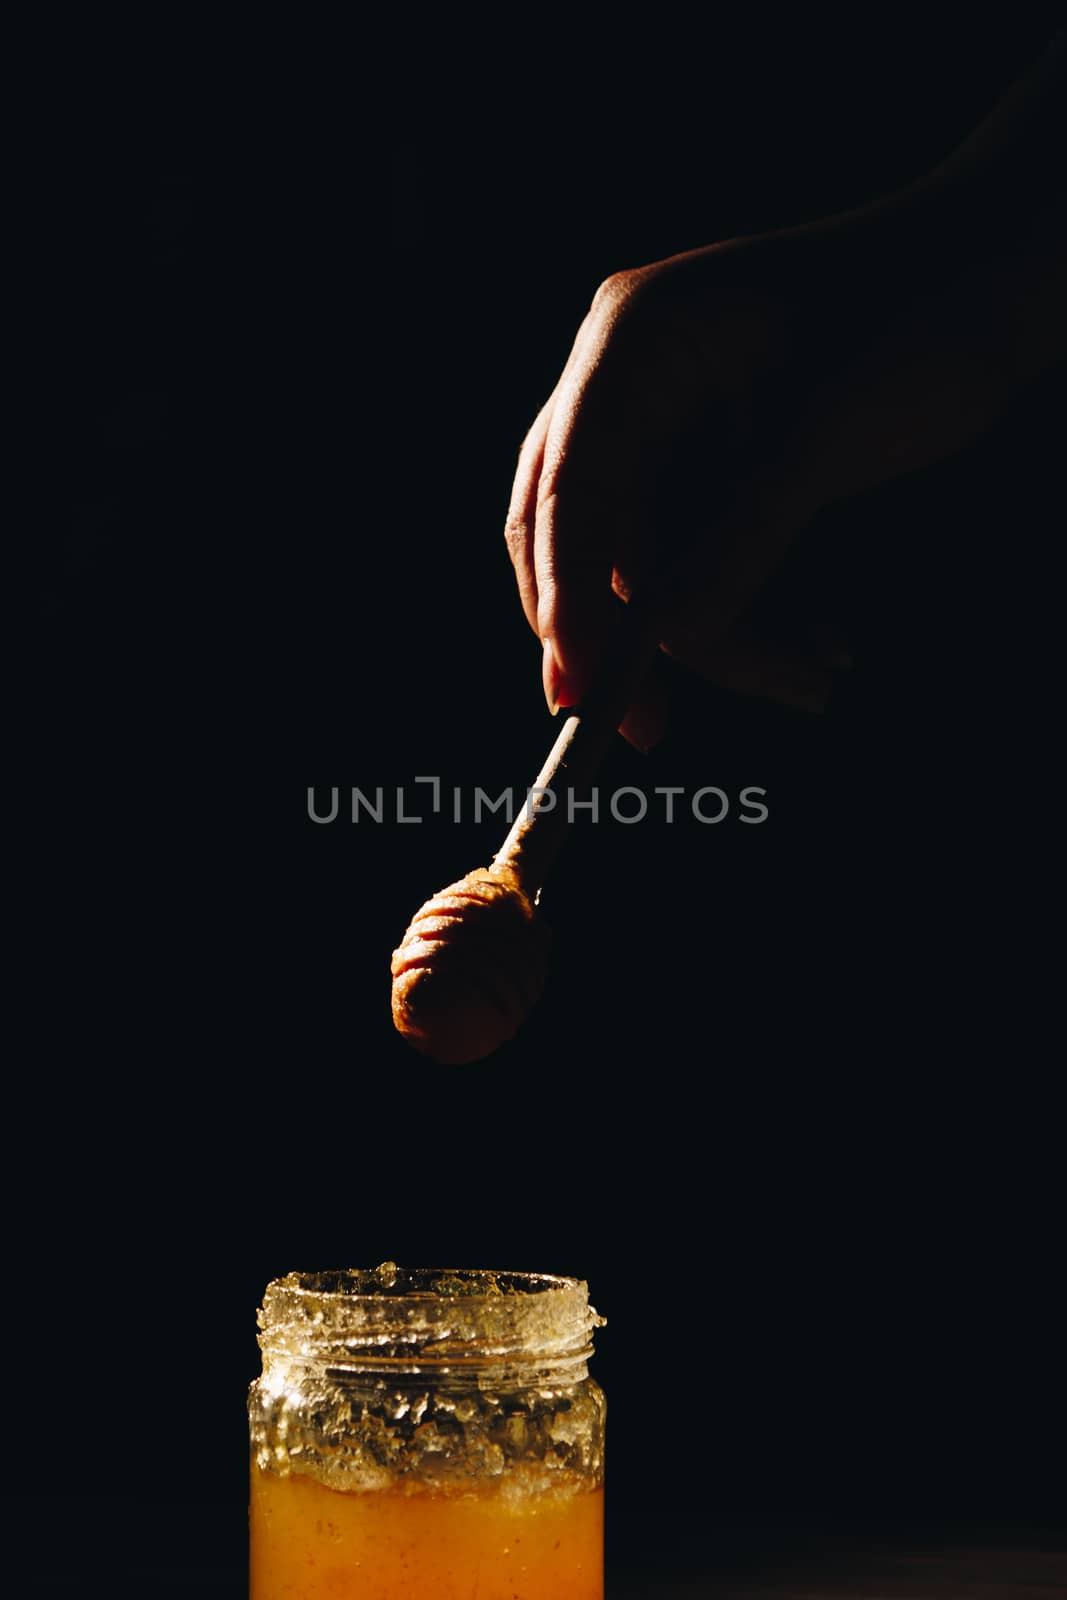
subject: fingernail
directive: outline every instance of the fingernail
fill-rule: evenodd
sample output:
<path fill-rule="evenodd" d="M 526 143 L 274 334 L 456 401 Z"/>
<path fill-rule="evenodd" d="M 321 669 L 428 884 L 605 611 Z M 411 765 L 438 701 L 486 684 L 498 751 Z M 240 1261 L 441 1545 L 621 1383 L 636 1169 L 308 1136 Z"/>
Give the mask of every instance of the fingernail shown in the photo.
<path fill-rule="evenodd" d="M 543 641 L 543 684 L 545 696 L 550 712 L 555 716 L 560 708 L 559 692 L 562 675 L 550 639 L 546 637 Z"/>
<path fill-rule="evenodd" d="M 832 689 L 828 688 L 822 691 L 815 690 L 802 696 L 800 700 L 801 705 L 808 713 L 819 716 L 826 714 Z"/>
<path fill-rule="evenodd" d="M 811 643 L 816 656 L 826 666 L 836 670 L 849 671 L 854 665 L 854 658 L 852 652 L 838 635 L 826 627 L 817 627 L 812 630 Z"/>
<path fill-rule="evenodd" d="M 628 743 L 642 755 L 646 757 L 661 740 L 663 731 L 661 727 L 654 726 L 648 719 L 631 712 L 624 718 L 619 730 Z"/>

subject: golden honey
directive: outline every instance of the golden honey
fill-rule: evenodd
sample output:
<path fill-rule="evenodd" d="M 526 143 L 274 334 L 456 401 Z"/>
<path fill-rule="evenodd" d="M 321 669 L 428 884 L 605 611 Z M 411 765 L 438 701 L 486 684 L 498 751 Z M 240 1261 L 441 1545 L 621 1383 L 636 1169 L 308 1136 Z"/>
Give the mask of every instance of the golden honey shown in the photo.
<path fill-rule="evenodd" d="M 468 1600 L 473 1593 L 487 1600 L 603 1600 L 603 1490 L 511 1496 L 489 1492 L 456 1496 L 423 1492 L 346 1492 L 331 1490 L 305 1476 L 280 1477 L 253 1467 L 251 1494 L 251 1600 Z"/>

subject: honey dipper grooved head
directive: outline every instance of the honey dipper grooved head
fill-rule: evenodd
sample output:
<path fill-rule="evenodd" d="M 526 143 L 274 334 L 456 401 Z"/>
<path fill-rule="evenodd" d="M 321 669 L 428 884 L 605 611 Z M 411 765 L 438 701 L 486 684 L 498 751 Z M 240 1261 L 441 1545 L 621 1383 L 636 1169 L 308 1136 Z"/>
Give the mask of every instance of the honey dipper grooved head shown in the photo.
<path fill-rule="evenodd" d="M 480 868 L 436 894 L 417 911 L 392 959 L 392 1011 L 395 1027 L 416 1049 L 442 1064 L 465 1064 L 484 1058 L 514 1035 L 539 997 L 547 971 L 548 935 L 510 868 Z"/>

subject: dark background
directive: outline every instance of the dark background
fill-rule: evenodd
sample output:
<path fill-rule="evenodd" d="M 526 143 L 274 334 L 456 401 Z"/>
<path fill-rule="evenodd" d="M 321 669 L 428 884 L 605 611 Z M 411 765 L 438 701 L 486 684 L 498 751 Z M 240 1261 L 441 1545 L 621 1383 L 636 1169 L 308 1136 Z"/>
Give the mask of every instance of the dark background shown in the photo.
<path fill-rule="evenodd" d="M 350 824 L 343 794 L 435 775 L 469 793 L 531 782 L 553 732 L 500 536 L 516 453 L 601 278 L 675 250 L 844 208 L 918 175 L 976 123 L 1051 34 L 1053 6 L 994 23 L 723 26 L 659 11 L 618 38 L 531 14 L 519 38 L 449 19 L 399 38 L 66 39 L 27 140 L 37 439 L 21 700 L 30 713 L 30 820 L 17 839 L 33 885 L 23 924 L 30 1019 L 9 1085 L 16 1324 L 33 1346 L 17 1401 L 18 1486 L 39 1572 L 56 1589 L 121 1566 L 137 1591 L 240 1593 L 245 1534 L 244 1389 L 257 1370 L 254 1313 L 266 1281 L 292 1268 L 398 1261 L 536 1268 L 583 1275 L 607 1318 L 594 1369 L 610 1395 L 610 1543 L 616 1569 L 682 1570 L 737 1540 L 868 1533 L 1002 1538 L 1055 1528 L 1062 1511 L 1061 1395 L 1054 1346 L 1060 1157 L 1053 1110 L 1058 1018 L 1048 925 L 1057 790 L 1053 762 L 1057 625 L 1046 552 L 1062 519 L 1062 372 L 1042 382 L 979 448 L 819 518 L 796 570 L 844 619 L 858 665 L 821 720 L 688 684 L 671 737 L 646 761 L 619 743 L 602 784 L 766 787 L 768 823 L 580 825 L 543 905 L 556 940 L 550 990 L 522 1035 L 489 1063 L 463 1070 L 425 1065 L 391 1033 L 388 954 L 421 900 L 494 852 L 498 823 Z M 307 785 L 342 785 L 342 818 L 326 828 L 306 818 Z"/>

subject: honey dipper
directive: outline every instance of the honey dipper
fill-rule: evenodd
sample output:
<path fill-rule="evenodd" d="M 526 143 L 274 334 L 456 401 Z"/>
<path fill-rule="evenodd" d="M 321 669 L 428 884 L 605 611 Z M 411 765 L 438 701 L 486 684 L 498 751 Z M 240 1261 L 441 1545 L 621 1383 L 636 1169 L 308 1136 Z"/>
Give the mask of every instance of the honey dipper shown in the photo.
<path fill-rule="evenodd" d="M 443 1064 L 465 1064 L 484 1058 L 514 1035 L 539 998 L 547 972 L 548 934 L 535 910 L 540 890 L 565 839 L 569 821 L 564 789 L 580 790 L 590 786 L 635 690 L 654 654 L 658 636 L 647 611 L 631 602 L 621 615 L 614 643 L 596 680 L 580 706 L 570 711 L 509 833 L 488 867 L 478 868 L 434 895 L 417 911 L 392 958 L 392 1014 L 397 1031 L 420 1052 Z M 547 791 L 556 798 L 550 807 Z"/>

